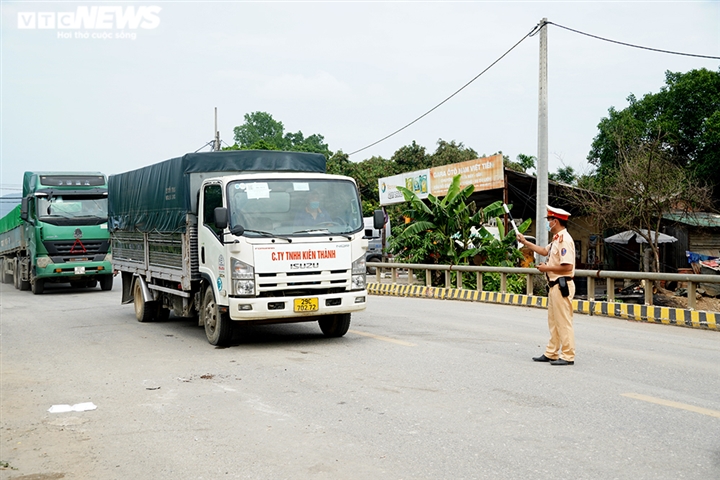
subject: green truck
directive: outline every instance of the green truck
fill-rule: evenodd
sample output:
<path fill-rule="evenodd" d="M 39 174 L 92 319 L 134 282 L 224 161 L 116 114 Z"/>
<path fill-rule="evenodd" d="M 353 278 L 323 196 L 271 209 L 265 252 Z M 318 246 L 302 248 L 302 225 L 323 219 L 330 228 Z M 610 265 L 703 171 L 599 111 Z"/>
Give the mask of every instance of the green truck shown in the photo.
<path fill-rule="evenodd" d="M 0 282 L 14 284 L 18 290 L 31 290 L 35 294 L 42 294 L 47 283 L 69 283 L 73 287 L 96 287 L 99 282 L 101 290 L 111 290 L 113 285 L 113 273 L 111 259 L 109 234 L 107 226 L 107 177 L 100 172 L 24 172 L 22 202 L 0 220 Z"/>

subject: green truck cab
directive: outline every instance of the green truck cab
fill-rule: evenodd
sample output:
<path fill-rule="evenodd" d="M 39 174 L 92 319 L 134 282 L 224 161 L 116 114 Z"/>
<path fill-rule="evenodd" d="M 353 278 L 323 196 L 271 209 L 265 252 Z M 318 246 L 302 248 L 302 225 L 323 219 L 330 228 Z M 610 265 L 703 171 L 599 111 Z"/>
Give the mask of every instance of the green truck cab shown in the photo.
<path fill-rule="evenodd" d="M 31 289 L 34 294 L 43 293 L 46 283 L 69 283 L 74 287 L 95 287 L 99 283 L 102 290 L 112 290 L 113 276 L 107 220 L 107 177 L 100 172 L 24 172 L 22 203 L 0 220 L 0 281 L 13 284 L 20 290 Z"/>

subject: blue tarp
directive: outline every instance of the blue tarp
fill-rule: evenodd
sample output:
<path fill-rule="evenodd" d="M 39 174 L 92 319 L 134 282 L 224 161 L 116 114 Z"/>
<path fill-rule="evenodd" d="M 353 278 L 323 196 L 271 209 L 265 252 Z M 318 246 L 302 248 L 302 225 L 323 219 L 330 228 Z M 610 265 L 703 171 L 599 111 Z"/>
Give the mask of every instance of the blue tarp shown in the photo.
<path fill-rule="evenodd" d="M 689 264 L 695 263 L 699 263 L 701 261 L 712 260 L 720 258 L 720 257 L 711 256 L 697 253 L 688 251 L 686 251 L 686 255 Z"/>

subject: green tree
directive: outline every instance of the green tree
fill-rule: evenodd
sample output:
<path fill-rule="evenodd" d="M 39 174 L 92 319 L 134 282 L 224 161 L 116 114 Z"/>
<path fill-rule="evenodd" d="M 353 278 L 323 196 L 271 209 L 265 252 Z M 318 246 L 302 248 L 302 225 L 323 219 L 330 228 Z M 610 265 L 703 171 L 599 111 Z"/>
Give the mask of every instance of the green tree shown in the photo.
<path fill-rule="evenodd" d="M 428 167 L 434 167 L 467 161 L 479 158 L 477 152 L 471 148 L 464 146 L 462 142 L 456 143 L 454 139 L 450 142 L 447 142 L 442 139 L 438 139 L 437 143 L 437 147 L 434 153 L 429 158 L 429 163 Z"/>
<path fill-rule="evenodd" d="M 345 154 L 341 149 L 332 155 L 328 160 L 326 165 L 327 173 L 331 174 L 351 176 L 351 171 L 353 163 L 349 160 L 349 155 Z"/>
<path fill-rule="evenodd" d="M 430 164 L 428 155 L 425 148 L 413 141 L 411 145 L 403 146 L 395 152 L 391 158 L 391 161 L 395 163 L 399 172 L 410 172 L 427 168 Z"/>
<path fill-rule="evenodd" d="M 333 155 L 321 134 L 315 134 L 305 137 L 302 131 L 285 133 L 284 124 L 275 120 L 268 112 L 253 112 L 244 116 L 245 123 L 234 128 L 235 145 L 225 149 L 251 149 L 297 151 L 319 153 L 330 159 Z"/>
<path fill-rule="evenodd" d="M 570 166 L 558 168 L 557 172 L 548 174 L 549 181 L 551 180 L 571 185 L 575 184 L 578 180 L 575 170 Z"/>
<path fill-rule="evenodd" d="M 665 84 L 658 93 L 648 93 L 640 99 L 631 94 L 627 99 L 629 104 L 624 110 L 609 109 L 609 115 L 601 120 L 598 126 L 598 134 L 593 141 L 588 161 L 597 167 L 597 175 L 602 176 L 609 175 L 620 166 L 622 158 L 632 153 L 634 145 L 660 142 L 659 148 L 670 153 L 671 161 L 685 169 L 696 178 L 712 180 L 716 185 L 720 176 L 720 70 L 697 69 L 684 73 L 666 71 Z M 658 132 L 664 133 L 658 137 Z"/>
<path fill-rule="evenodd" d="M 699 184 L 687 170 L 680 166 L 666 146 L 667 142 L 662 132 L 656 132 L 656 138 L 647 140 L 638 138 L 630 139 L 621 135 L 616 138 L 618 144 L 616 166 L 606 174 L 583 178 L 580 185 L 587 190 L 570 190 L 575 202 L 582 207 L 585 213 L 597 219 L 601 228 L 616 228 L 635 231 L 648 242 L 653 260 L 645 263 L 646 269 L 659 270 L 659 252 L 657 240 L 663 214 L 672 211 L 684 210 L 691 217 L 693 211 L 700 211 L 711 206 L 710 189 Z"/>
<path fill-rule="evenodd" d="M 239 148 L 244 149 L 249 149 L 258 144 L 262 140 L 266 145 L 275 147 L 267 149 L 282 150 L 285 146 L 285 141 L 283 137 L 284 129 L 282 122 L 277 121 L 268 113 L 259 111 L 243 115 L 245 121 L 242 125 L 234 127 L 234 139 Z"/>
<path fill-rule="evenodd" d="M 380 208 L 379 201 L 379 190 L 378 179 L 384 177 L 391 176 L 398 173 L 397 166 L 393 161 L 385 159 L 381 157 L 374 156 L 361 162 L 351 165 L 346 174 L 354 178 L 357 182 L 363 206 L 363 211 L 365 216 L 371 216 L 374 210 Z"/>
<path fill-rule="evenodd" d="M 516 156 L 517 162 L 511 161 L 507 155 L 503 155 L 504 165 L 507 168 L 514 171 L 522 173 L 527 173 L 527 170 L 536 168 L 536 157 L 520 153 Z"/>

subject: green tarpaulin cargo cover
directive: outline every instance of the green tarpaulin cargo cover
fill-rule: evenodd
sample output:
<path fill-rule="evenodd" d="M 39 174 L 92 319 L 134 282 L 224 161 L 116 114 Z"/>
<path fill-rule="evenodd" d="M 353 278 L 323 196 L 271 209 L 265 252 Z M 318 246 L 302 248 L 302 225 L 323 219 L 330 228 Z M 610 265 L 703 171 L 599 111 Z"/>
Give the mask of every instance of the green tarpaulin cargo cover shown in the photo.
<path fill-rule="evenodd" d="M 21 225 L 20 210 L 22 206 L 18 205 L 0 220 L 0 233 L 4 233 L 16 228 Z"/>
<path fill-rule="evenodd" d="M 109 227 L 111 231 L 170 232 L 185 232 L 187 213 L 197 213 L 192 211 L 196 199 L 198 185 L 191 186 L 191 175 L 195 173 L 216 172 L 220 174 L 251 172 L 297 172 L 326 173 L 326 159 L 322 154 L 260 150 L 234 150 L 217 152 L 193 153 L 128 172 L 109 176 Z"/>

